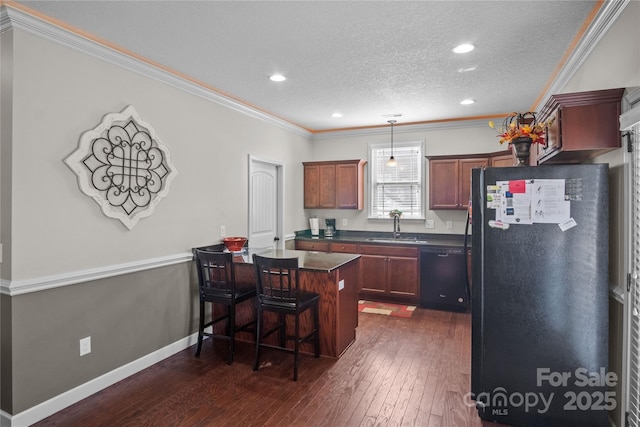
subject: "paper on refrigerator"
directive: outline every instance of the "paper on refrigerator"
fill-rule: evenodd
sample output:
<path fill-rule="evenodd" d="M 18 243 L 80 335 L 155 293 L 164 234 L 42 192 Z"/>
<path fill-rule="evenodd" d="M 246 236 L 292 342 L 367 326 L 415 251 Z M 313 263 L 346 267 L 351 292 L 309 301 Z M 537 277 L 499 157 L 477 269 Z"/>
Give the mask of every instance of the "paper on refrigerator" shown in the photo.
<path fill-rule="evenodd" d="M 496 183 L 501 189 L 502 194 L 500 208 L 496 210 L 496 219 L 508 224 L 532 224 L 531 211 L 531 180 L 519 180 L 515 181 L 499 181 Z M 511 184 L 516 182 L 517 185 Z"/>
<path fill-rule="evenodd" d="M 509 224 L 558 223 L 562 223 L 570 219 L 570 203 L 565 194 L 565 179 L 526 179 L 525 180 L 497 181 L 495 185 L 487 185 L 487 208 L 496 210 L 496 221 Z"/>

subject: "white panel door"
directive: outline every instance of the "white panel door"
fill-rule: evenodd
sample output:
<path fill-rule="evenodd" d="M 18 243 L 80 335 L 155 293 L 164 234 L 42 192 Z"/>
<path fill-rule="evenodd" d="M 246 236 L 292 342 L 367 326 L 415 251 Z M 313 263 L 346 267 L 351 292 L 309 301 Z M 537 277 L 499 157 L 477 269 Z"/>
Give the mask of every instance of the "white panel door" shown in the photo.
<path fill-rule="evenodd" d="M 278 247 L 279 237 L 278 227 L 279 223 L 279 199 L 279 190 L 280 186 L 279 179 L 279 166 L 275 164 L 266 162 L 251 158 L 250 164 L 249 213 L 249 246 L 253 248 Z"/>

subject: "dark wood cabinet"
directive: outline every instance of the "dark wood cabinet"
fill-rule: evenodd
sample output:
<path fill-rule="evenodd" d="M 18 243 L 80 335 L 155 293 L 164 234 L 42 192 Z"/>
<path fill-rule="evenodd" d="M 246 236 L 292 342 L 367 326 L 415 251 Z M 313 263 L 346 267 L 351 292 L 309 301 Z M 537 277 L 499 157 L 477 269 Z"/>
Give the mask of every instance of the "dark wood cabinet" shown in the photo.
<path fill-rule="evenodd" d="M 509 151 L 498 153 L 492 154 L 489 158 L 491 168 L 492 167 L 512 167 L 516 164 L 516 160 L 514 155 L 512 151 L 508 150 Z"/>
<path fill-rule="evenodd" d="M 471 170 L 476 167 L 485 167 L 489 166 L 489 159 L 488 155 L 480 155 L 476 157 L 463 156 L 429 157 L 429 207 L 431 210 L 446 209 L 457 209 L 455 210 L 467 209 L 470 195 L 471 179 Z"/>
<path fill-rule="evenodd" d="M 386 256 L 368 255 L 362 255 L 360 259 L 361 295 L 366 296 L 367 293 L 375 298 L 387 294 L 387 269 Z"/>
<path fill-rule="evenodd" d="M 418 303 L 419 299 L 419 268 L 418 249 L 414 247 L 404 247 L 377 245 L 366 245 L 360 244 L 357 251 L 361 254 L 360 265 L 361 288 L 360 297 L 368 298 Z"/>
<path fill-rule="evenodd" d="M 335 165 L 312 164 L 304 167 L 304 208 L 335 208 L 335 186 L 336 182 L 335 175 Z"/>
<path fill-rule="evenodd" d="M 330 252 L 330 243 L 325 241 L 319 241 L 299 240 L 295 240 L 295 250 L 302 250 L 322 252 Z"/>
<path fill-rule="evenodd" d="M 355 209 L 362 210 L 364 206 L 364 170 L 365 160 L 348 160 L 346 161 L 308 162 L 303 162 L 304 172 L 304 209 L 314 208 L 339 209 Z"/>
<path fill-rule="evenodd" d="M 429 164 L 429 207 L 431 210 L 438 209 L 459 209 L 459 198 L 458 185 L 460 179 L 459 164 L 459 159 L 453 159 L 440 159 L 436 160 L 430 159 Z"/>
<path fill-rule="evenodd" d="M 419 304 L 419 248 L 414 246 L 392 245 L 384 245 L 319 241 L 311 240 L 296 240 L 295 249 L 300 250 L 361 254 L 359 272 L 359 294 L 360 298 L 383 301 L 400 302 L 415 304 Z"/>
<path fill-rule="evenodd" d="M 331 243 L 330 244 L 330 252 L 347 253 L 358 253 L 357 250 L 357 244 L 353 243 L 345 243 L 333 242 Z"/>
<path fill-rule="evenodd" d="M 579 163 L 620 147 L 621 141 L 618 121 L 621 110 L 621 100 L 624 93 L 624 88 L 552 95 L 538 114 L 538 120 L 545 122 L 553 120 L 553 124 L 547 128 L 546 144 L 536 144 L 531 149 L 537 164 L 548 163 Z"/>
<path fill-rule="evenodd" d="M 367 162 L 361 161 L 357 163 L 340 163 L 335 165 L 336 175 L 336 185 L 335 189 L 336 199 L 336 208 L 343 209 L 355 209 L 362 210 L 364 206 L 364 164 Z"/>

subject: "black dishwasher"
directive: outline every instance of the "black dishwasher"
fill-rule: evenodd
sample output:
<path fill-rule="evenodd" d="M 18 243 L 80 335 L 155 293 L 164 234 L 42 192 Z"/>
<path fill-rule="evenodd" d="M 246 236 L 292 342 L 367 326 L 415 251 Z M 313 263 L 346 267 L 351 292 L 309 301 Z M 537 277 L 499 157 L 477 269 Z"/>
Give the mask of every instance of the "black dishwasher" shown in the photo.
<path fill-rule="evenodd" d="M 466 263 L 465 252 L 463 248 L 456 248 L 432 246 L 426 246 L 421 249 L 420 258 L 420 295 L 421 307 L 452 311 L 464 312 L 469 308 L 468 300 Z"/>

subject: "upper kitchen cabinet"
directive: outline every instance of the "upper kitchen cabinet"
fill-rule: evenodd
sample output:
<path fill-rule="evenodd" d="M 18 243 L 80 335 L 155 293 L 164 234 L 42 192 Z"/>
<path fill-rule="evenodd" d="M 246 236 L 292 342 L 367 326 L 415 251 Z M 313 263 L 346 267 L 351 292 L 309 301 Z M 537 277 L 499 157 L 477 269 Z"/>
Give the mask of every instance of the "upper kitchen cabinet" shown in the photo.
<path fill-rule="evenodd" d="M 491 154 L 489 158 L 491 167 L 513 167 L 517 162 L 513 153 L 511 149 L 506 151 Z"/>
<path fill-rule="evenodd" d="M 476 157 L 470 156 L 436 156 L 428 157 L 429 161 L 429 207 L 431 210 L 444 209 L 467 209 L 470 197 L 471 175 L 471 169 L 477 167 L 487 167 L 490 163 L 489 156 L 485 155 L 480 155 Z"/>
<path fill-rule="evenodd" d="M 335 208 L 335 164 L 302 163 L 304 164 L 304 208 Z"/>
<path fill-rule="evenodd" d="M 363 160 L 346 160 L 342 161 L 303 162 L 304 170 L 304 208 L 351 209 L 363 210 L 364 206 L 364 166 L 367 162 Z"/>
<path fill-rule="evenodd" d="M 621 146 L 621 141 L 618 123 L 618 119 L 621 112 L 621 100 L 625 88 L 552 95 L 538 115 L 538 119 L 545 122 L 553 119 L 552 124 L 548 127 L 546 144 L 534 144 L 534 153 L 537 164 L 548 163 L 579 163 Z"/>

